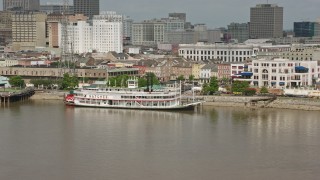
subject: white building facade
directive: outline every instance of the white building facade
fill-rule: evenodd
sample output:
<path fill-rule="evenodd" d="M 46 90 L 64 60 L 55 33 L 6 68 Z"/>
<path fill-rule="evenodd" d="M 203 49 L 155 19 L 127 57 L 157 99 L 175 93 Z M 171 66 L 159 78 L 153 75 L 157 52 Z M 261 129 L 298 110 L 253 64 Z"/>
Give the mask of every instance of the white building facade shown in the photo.
<path fill-rule="evenodd" d="M 304 44 L 295 44 L 293 45 L 278 45 L 262 46 L 259 48 L 259 52 L 256 53 L 256 57 L 259 59 L 270 59 L 279 58 L 293 60 L 305 61 L 320 60 L 315 58 L 315 52 L 316 54 L 319 49 L 320 51 L 319 44 L 310 45 Z"/>
<path fill-rule="evenodd" d="M 84 53 L 91 52 L 95 51 L 101 53 L 106 53 L 110 51 L 114 51 L 118 53 L 123 53 L 123 34 L 122 15 L 115 15 L 113 18 L 112 14 L 105 14 L 103 15 L 98 15 L 94 17 L 91 24 L 86 21 L 80 21 L 69 23 L 68 28 L 68 37 L 69 41 L 68 46 L 68 51 L 75 53 Z M 61 26 L 60 24 L 59 29 L 61 33 Z M 61 41 L 58 43 L 61 44 Z"/>
<path fill-rule="evenodd" d="M 320 67 L 317 61 L 294 61 L 286 59 L 282 59 L 268 60 L 261 59 L 259 60 L 253 60 L 251 65 L 247 68 L 252 72 L 251 84 L 255 86 L 262 87 L 262 86 L 276 88 L 282 88 L 306 86 L 312 86 L 320 77 Z"/>
<path fill-rule="evenodd" d="M 77 53 L 79 54 L 81 53 L 92 52 L 92 26 L 91 26 L 85 21 L 78 21 L 77 23 L 73 23 L 68 26 L 68 33 L 70 45 L 68 46 L 69 52 Z"/>
<path fill-rule="evenodd" d="M 213 77 L 218 77 L 218 76 L 217 72 L 218 68 L 216 64 L 208 64 L 204 66 L 203 66 L 200 71 L 200 82 L 203 83 L 209 83 L 212 76 Z"/>
<path fill-rule="evenodd" d="M 253 54 L 254 46 L 250 45 L 234 44 L 207 44 L 200 42 L 201 43 L 193 44 L 179 44 L 179 56 L 196 61 L 212 59 L 218 59 L 225 62 L 244 62 L 246 59 L 251 58 L 252 54 Z"/>
<path fill-rule="evenodd" d="M 92 31 L 93 31 L 92 36 L 92 48 L 98 52 L 105 52 L 114 51 L 118 53 L 122 53 L 123 49 L 122 22 L 109 22 L 105 20 L 95 20 L 94 18 L 93 22 L 93 26 Z"/>
<path fill-rule="evenodd" d="M 15 59 L 0 59 L 0 67 L 8 67 L 15 66 L 19 64 L 19 60 Z"/>

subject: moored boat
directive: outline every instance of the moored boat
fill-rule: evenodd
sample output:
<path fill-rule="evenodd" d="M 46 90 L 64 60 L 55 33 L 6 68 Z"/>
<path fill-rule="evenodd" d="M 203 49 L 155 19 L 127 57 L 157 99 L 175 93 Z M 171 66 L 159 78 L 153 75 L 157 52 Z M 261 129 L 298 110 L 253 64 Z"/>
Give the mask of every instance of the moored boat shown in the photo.
<path fill-rule="evenodd" d="M 70 106 L 74 105 L 74 94 L 72 93 L 68 94 L 64 97 L 64 103 L 67 105 L 72 105 Z"/>
<path fill-rule="evenodd" d="M 196 102 L 186 103 L 182 101 L 181 94 L 181 86 L 177 87 L 165 87 L 158 89 L 147 88 L 147 90 L 139 88 L 138 89 L 137 80 L 133 79 L 128 80 L 128 88 L 109 88 L 94 90 L 87 90 L 75 91 L 74 93 L 72 105 L 77 106 L 91 107 L 108 108 L 138 109 L 170 110 L 179 109 L 185 109 L 192 108 L 197 105 L 201 104 L 203 102 Z"/>

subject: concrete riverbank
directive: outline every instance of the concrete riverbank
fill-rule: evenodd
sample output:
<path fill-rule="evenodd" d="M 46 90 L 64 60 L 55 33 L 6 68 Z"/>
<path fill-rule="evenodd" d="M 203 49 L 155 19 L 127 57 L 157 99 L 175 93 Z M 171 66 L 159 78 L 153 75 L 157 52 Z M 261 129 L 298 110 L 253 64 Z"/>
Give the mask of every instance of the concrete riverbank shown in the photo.
<path fill-rule="evenodd" d="M 203 105 L 208 106 L 213 106 L 234 107 L 257 108 L 270 108 L 285 109 L 308 110 L 320 110 L 320 99 L 306 98 L 283 97 L 265 97 L 255 96 L 251 97 L 235 96 L 205 96 L 201 97 L 206 101 Z"/>
<path fill-rule="evenodd" d="M 66 94 L 69 92 L 65 91 L 36 91 L 34 95 L 31 97 L 29 98 L 32 100 L 63 100 L 65 95 Z"/>

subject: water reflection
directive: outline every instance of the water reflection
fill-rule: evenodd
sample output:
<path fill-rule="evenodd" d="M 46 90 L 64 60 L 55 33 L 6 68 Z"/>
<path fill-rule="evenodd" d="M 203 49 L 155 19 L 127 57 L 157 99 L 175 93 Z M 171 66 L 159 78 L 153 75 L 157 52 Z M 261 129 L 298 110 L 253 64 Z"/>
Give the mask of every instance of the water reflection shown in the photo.
<path fill-rule="evenodd" d="M 275 135 L 279 133 L 296 133 L 303 132 L 310 136 L 315 135 L 320 135 L 320 120 L 319 118 L 320 112 L 314 111 L 299 111 L 295 110 L 275 109 L 259 109 L 237 108 L 222 108 L 204 107 L 204 111 L 203 115 L 207 115 L 212 119 L 217 119 L 218 123 L 229 124 L 235 127 L 239 127 L 243 126 L 249 130 L 255 132 L 259 137 L 262 131 L 270 135 Z"/>
<path fill-rule="evenodd" d="M 68 108 L 68 112 L 65 114 L 74 114 L 75 118 L 87 117 L 86 119 L 90 120 L 90 116 L 89 118 L 88 115 L 94 114 L 96 118 L 100 119 L 99 118 L 107 120 L 135 120 L 135 119 L 139 120 L 143 119 L 151 121 L 154 120 L 174 120 L 181 119 L 183 115 L 184 116 L 191 116 L 195 113 L 192 111 L 162 111 L 140 110 L 120 109 L 116 109 L 94 108 L 87 108 L 75 107 L 72 107 Z"/>

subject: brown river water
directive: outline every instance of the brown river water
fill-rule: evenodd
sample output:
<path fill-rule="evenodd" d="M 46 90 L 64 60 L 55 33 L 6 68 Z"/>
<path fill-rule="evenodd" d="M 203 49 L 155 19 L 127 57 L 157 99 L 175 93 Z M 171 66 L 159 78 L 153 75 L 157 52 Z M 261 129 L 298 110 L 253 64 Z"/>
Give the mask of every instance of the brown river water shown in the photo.
<path fill-rule="evenodd" d="M 13 103 L 8 106 L 0 106 L 0 180 L 7 180 L 174 180 L 202 180 L 223 179 L 251 180 L 288 179 L 293 180 L 320 179 L 320 111 L 305 111 L 274 109 L 255 109 L 216 107 L 202 107 L 194 111 L 148 111 L 66 107 L 59 101 L 38 101 Z"/>

